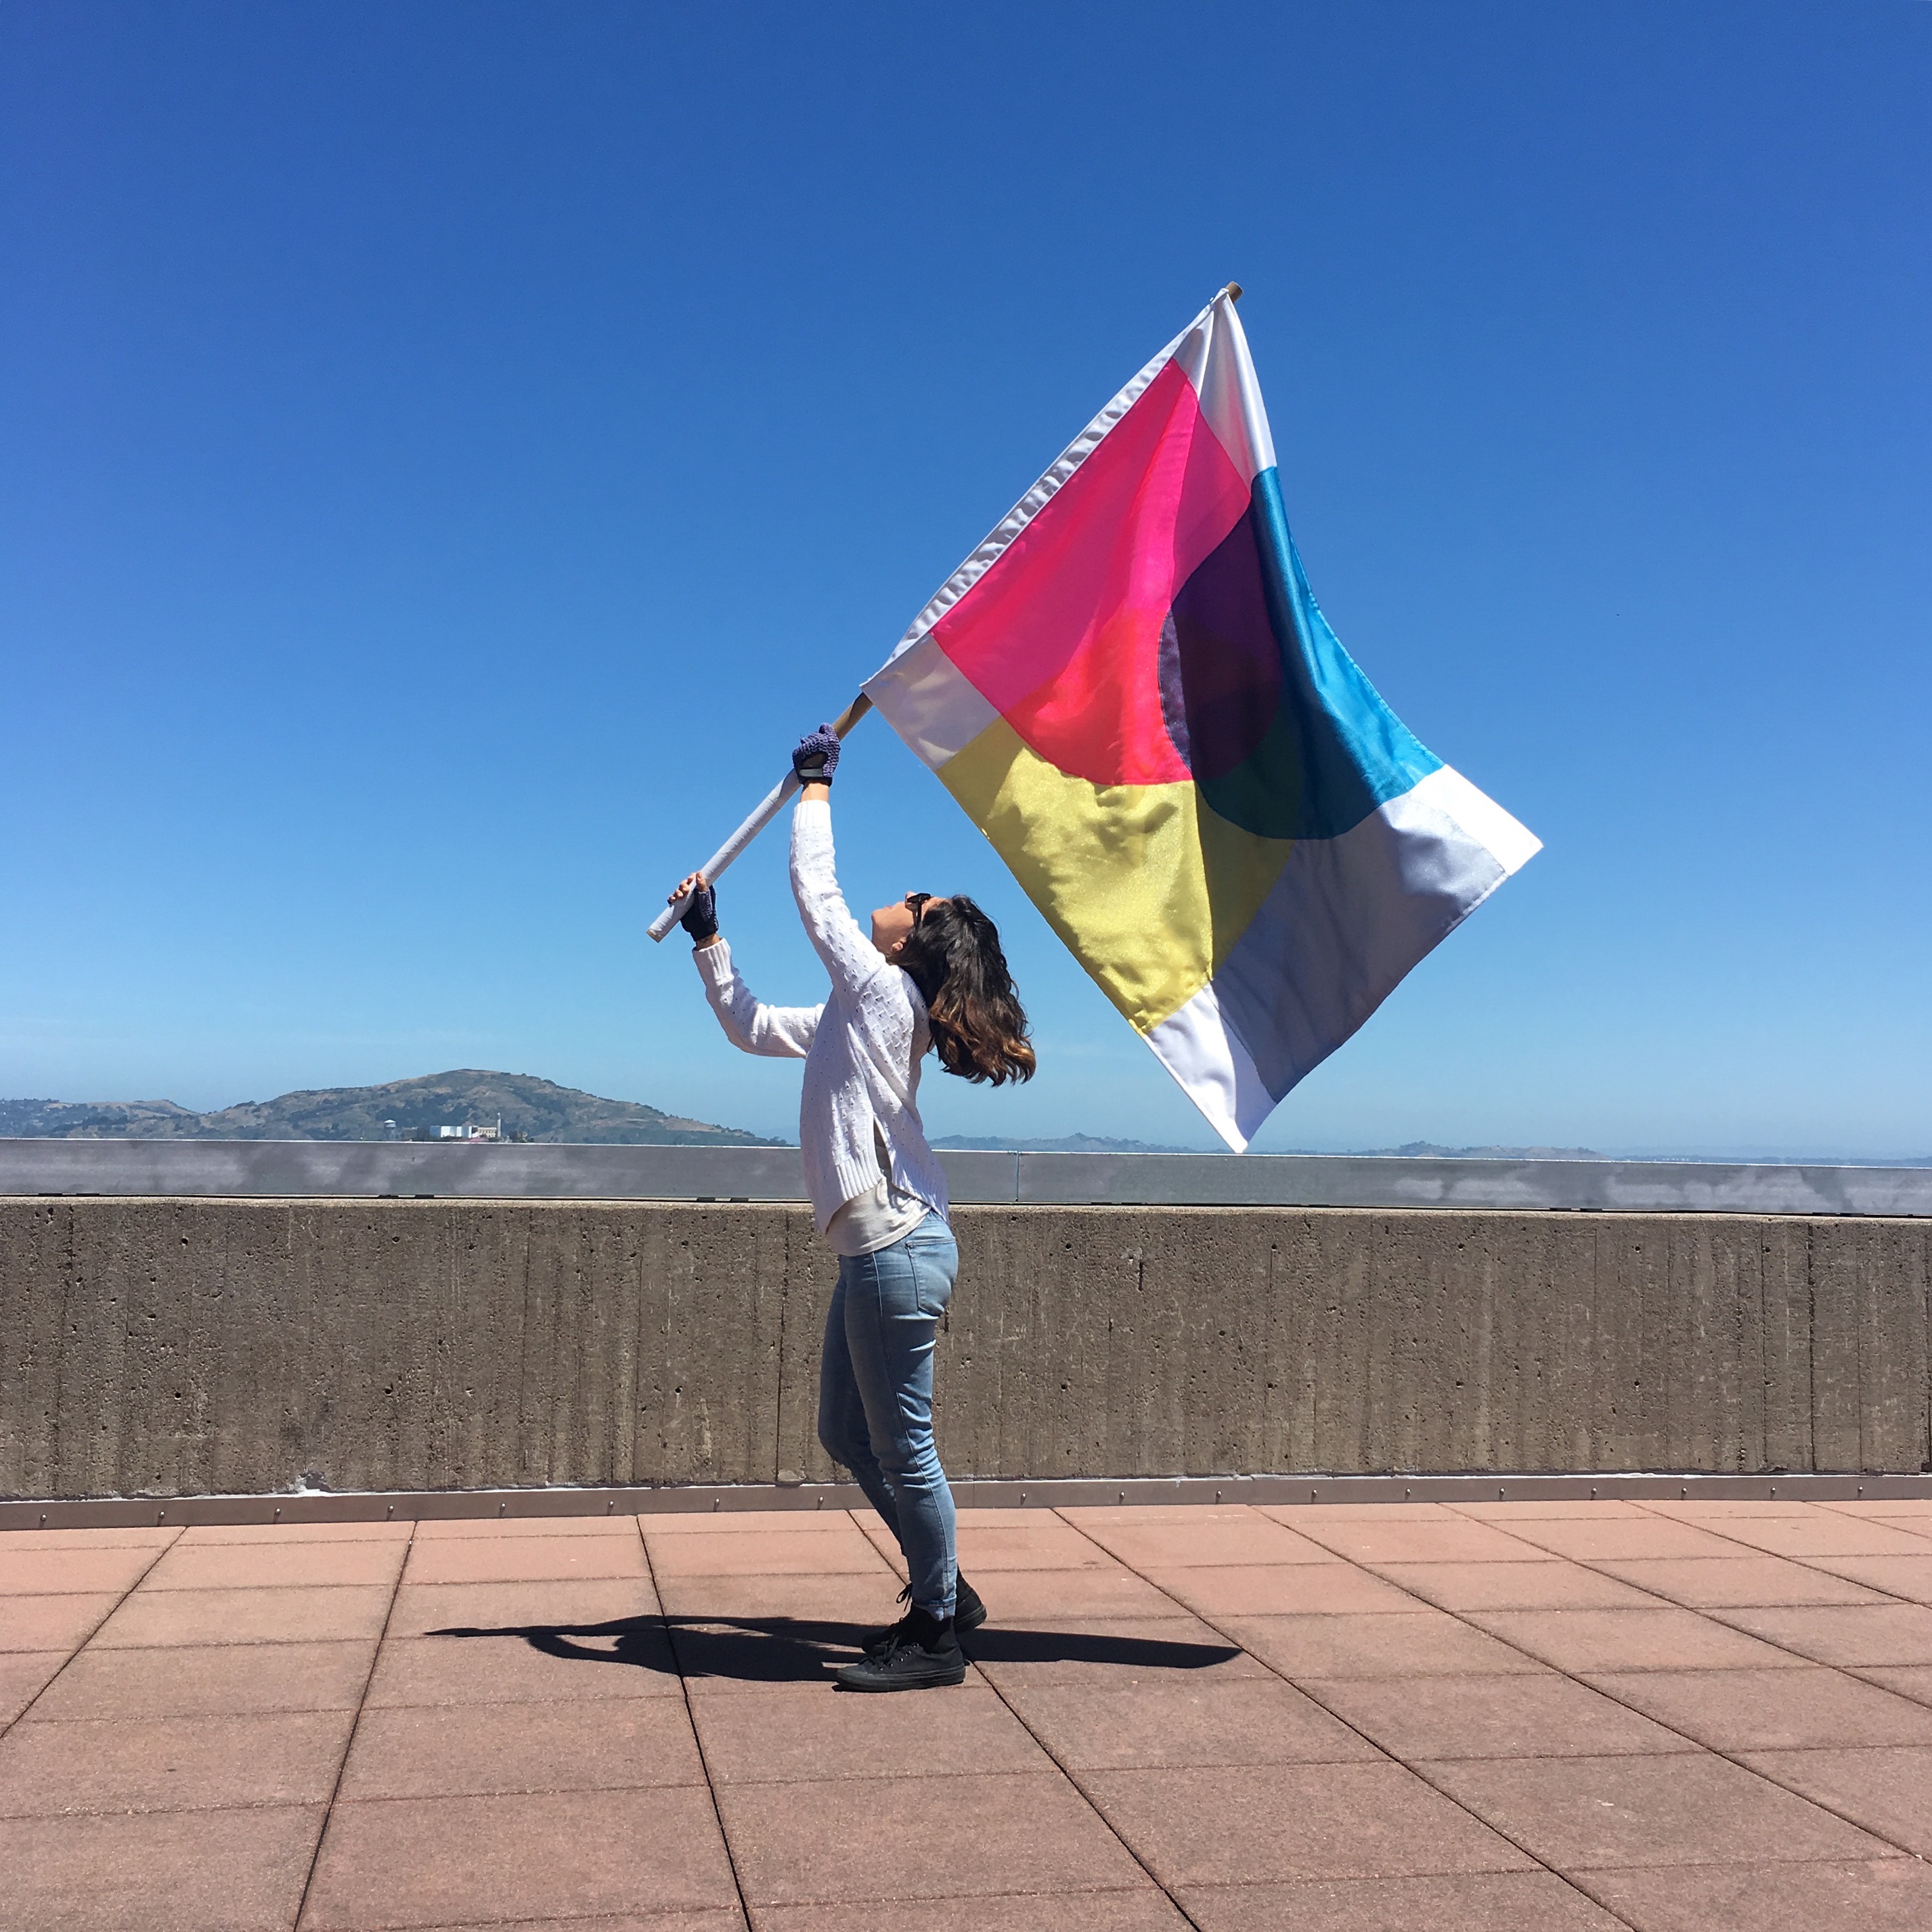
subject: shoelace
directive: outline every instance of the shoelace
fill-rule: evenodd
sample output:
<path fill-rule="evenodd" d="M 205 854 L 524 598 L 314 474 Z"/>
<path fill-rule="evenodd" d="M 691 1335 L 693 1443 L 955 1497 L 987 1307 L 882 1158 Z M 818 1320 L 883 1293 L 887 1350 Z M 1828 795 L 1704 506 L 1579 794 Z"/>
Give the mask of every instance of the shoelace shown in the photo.
<path fill-rule="evenodd" d="M 908 1608 L 891 1633 L 884 1659 L 887 1662 L 899 1653 L 910 1651 L 924 1655 L 924 1648 L 910 1631 L 912 1588 L 910 1581 L 898 1593 L 897 1600 Z"/>

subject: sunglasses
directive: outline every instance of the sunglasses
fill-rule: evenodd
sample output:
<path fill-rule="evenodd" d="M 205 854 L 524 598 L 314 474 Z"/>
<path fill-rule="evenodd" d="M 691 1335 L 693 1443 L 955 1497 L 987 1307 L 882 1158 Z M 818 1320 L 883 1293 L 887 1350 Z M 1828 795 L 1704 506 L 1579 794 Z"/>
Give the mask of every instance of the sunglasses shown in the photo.
<path fill-rule="evenodd" d="M 915 929 L 920 925 L 926 905 L 934 896 L 926 892 L 914 892 L 908 894 L 904 902 L 912 910 Z"/>

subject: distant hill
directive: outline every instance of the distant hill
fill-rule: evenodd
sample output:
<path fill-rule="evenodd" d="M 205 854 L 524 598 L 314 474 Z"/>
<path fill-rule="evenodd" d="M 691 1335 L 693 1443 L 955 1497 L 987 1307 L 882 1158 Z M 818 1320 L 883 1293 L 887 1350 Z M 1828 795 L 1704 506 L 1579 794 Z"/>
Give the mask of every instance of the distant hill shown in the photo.
<path fill-rule="evenodd" d="M 934 1140 L 932 1144 L 939 1149 L 1134 1154 L 1191 1154 L 1210 1150 L 1076 1133 L 1058 1138 L 954 1136 Z M 1418 1157 L 1600 1160 L 1607 1157 L 1588 1148 L 1526 1148 L 1496 1146 L 1454 1148 L 1426 1142 L 1414 1142 L 1398 1148 L 1351 1150 L 1357 1156 Z M 1310 1150 L 1290 1150 L 1296 1153 L 1310 1153 Z"/>
<path fill-rule="evenodd" d="M 1453 1147 L 1418 1141 L 1394 1148 L 1361 1150 L 1374 1155 L 1418 1158 L 1499 1159 L 1550 1160 L 1603 1160 L 1609 1156 L 1587 1148 L 1523 1147 L 1496 1145 Z"/>
<path fill-rule="evenodd" d="M 394 1138 L 431 1138 L 441 1126 L 495 1126 L 500 1114 L 505 1137 L 552 1143 L 772 1147 L 785 1144 L 740 1130 L 668 1114 L 645 1104 L 610 1100 L 530 1076 L 463 1069 L 377 1086 L 300 1091 L 200 1114 L 168 1100 L 86 1102 L 0 1099 L 0 1138 L 381 1140 Z M 932 1142 L 940 1150 L 1118 1154 L 1201 1154 L 1208 1150 L 1077 1133 L 1057 1137 L 950 1135 Z M 1612 1157 L 1586 1147 L 1453 1146 L 1418 1141 L 1398 1147 L 1352 1150 L 1360 1155 L 1414 1158 L 1598 1160 Z M 1793 1159 L 1760 1150 L 1738 1155 L 1644 1154 L 1621 1156 L 1655 1161 Z M 1810 1156 L 1822 1164 L 1932 1166 L 1932 1156 L 1894 1156 L 1882 1162 L 1840 1155 Z"/>
<path fill-rule="evenodd" d="M 1193 1152 L 1197 1150 L 1127 1139 L 1111 1138 L 1077 1133 L 1057 1138 L 950 1136 L 933 1140 L 930 1144 L 940 1150 L 1093 1153 L 1169 1154 Z"/>
<path fill-rule="evenodd" d="M 542 1142 L 618 1144 L 773 1145 L 782 1144 L 742 1130 L 672 1115 L 646 1105 L 606 1099 L 532 1076 L 475 1070 L 460 1070 L 376 1086 L 292 1092 L 263 1102 L 244 1102 L 211 1113 L 195 1113 L 169 1101 L 88 1103 L 40 1100 L 0 1100 L 0 1136 L 83 1138 L 120 1138 L 364 1141 L 431 1137 L 442 1125 L 495 1126 L 500 1114 L 504 1135 Z"/>

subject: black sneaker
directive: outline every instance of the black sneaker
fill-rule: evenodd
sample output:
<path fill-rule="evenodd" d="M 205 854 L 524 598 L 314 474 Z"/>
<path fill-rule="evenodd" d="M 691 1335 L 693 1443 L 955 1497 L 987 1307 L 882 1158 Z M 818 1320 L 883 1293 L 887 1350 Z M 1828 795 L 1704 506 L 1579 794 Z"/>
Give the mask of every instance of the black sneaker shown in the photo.
<path fill-rule="evenodd" d="M 980 1628 L 987 1620 L 987 1611 L 978 1594 L 962 1574 L 956 1574 L 956 1606 L 952 1624 L 956 1634 L 962 1636 Z M 892 1642 L 907 1631 L 912 1619 L 910 1610 L 898 1623 L 874 1632 L 861 1646 L 867 1657 L 883 1656 Z M 910 1606 L 911 1587 L 909 1584 L 900 1591 L 898 1600 Z"/>
<path fill-rule="evenodd" d="M 844 1688 L 860 1691 L 890 1691 L 958 1685 L 964 1682 L 967 1664 L 956 1636 L 954 1620 L 938 1621 L 914 1607 L 892 1635 L 883 1654 L 870 1654 L 833 1672 L 836 1681 Z"/>
<path fill-rule="evenodd" d="M 965 1634 L 977 1629 L 986 1622 L 988 1612 L 979 1594 L 966 1580 L 956 1572 L 956 1605 L 953 1622 L 956 1634 Z"/>

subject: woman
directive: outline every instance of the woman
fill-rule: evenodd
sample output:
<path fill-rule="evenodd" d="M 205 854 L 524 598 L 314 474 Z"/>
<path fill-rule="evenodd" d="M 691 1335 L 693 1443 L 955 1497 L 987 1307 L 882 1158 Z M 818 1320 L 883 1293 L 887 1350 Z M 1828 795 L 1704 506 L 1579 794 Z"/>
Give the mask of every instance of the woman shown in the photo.
<path fill-rule="evenodd" d="M 718 926 L 712 890 L 694 873 L 671 896 L 692 896 L 683 918 L 709 1000 L 732 1043 L 749 1052 L 805 1058 L 800 1140 L 815 1225 L 840 1258 L 821 1360 L 818 1433 L 828 1455 L 850 1470 L 898 1542 L 908 1564 L 907 1615 L 868 1644 L 863 1659 L 835 1673 L 851 1689 L 889 1691 L 962 1683 L 966 1667 L 957 1636 L 986 1621 L 985 1607 L 956 1568 L 954 1503 L 932 1437 L 934 1343 L 958 1268 L 944 1173 L 926 1142 L 916 1105 L 922 1059 L 934 1050 L 947 1072 L 994 1084 L 1031 1078 L 1035 1058 L 993 922 L 969 899 L 916 892 L 872 914 L 869 934 L 848 912 L 836 880 L 829 798 L 840 741 L 822 725 L 793 754 L 802 790 L 793 818 L 790 879 L 805 928 L 832 979 L 831 997 L 819 1008 L 776 1008 L 759 1004 L 737 974 Z"/>

